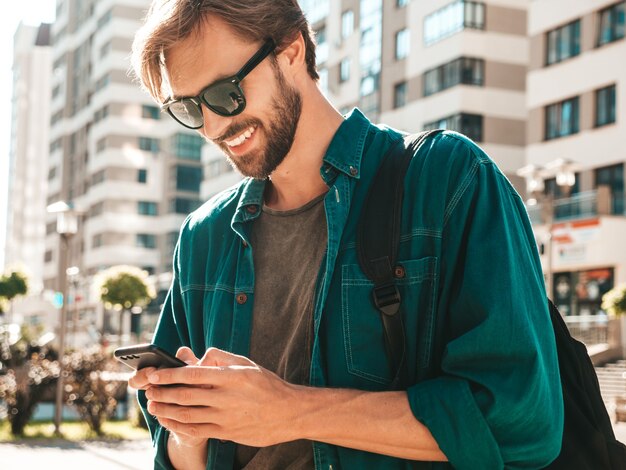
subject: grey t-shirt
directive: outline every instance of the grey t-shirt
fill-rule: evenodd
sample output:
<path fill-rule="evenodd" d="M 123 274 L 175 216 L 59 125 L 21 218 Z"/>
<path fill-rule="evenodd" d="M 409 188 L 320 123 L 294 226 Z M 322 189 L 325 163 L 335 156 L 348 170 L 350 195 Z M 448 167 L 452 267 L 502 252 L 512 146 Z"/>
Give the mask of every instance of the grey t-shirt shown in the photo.
<path fill-rule="evenodd" d="M 250 350 L 250 359 L 293 384 L 308 384 L 313 332 L 313 316 L 315 289 L 319 268 L 327 246 L 327 231 L 323 200 L 325 195 L 321 195 L 300 208 L 287 211 L 278 211 L 265 207 L 254 224 L 251 237 L 255 276 L 253 319 Z M 315 468 L 311 441 L 299 440 L 262 448 L 238 445 L 235 460 L 235 469 L 257 470 L 280 469 L 307 470 Z"/>

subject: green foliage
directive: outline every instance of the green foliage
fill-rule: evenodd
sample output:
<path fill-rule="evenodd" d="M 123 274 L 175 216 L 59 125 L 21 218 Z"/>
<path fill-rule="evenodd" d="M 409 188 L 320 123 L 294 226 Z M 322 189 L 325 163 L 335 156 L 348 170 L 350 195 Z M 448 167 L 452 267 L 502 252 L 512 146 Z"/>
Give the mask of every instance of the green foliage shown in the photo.
<path fill-rule="evenodd" d="M 0 399 L 6 403 L 8 410 L 7 418 L 10 423 L 12 435 L 21 436 L 37 405 L 43 398 L 52 394 L 59 372 L 59 368 L 55 353 L 48 349 L 39 347 L 33 338 L 37 332 L 22 328 L 18 341 L 11 342 L 8 327 L 4 327 L 0 332 L 0 364 L 3 373 L 0 377 Z"/>
<path fill-rule="evenodd" d="M 3 275 L 0 279 L 0 297 L 3 297 L 10 301 L 18 295 L 25 295 L 28 291 L 28 282 L 25 275 L 17 271 L 13 271 L 8 275 Z"/>
<path fill-rule="evenodd" d="M 65 389 L 68 404 L 73 405 L 82 418 L 96 435 L 101 436 L 103 423 L 114 415 L 119 398 L 124 398 L 128 384 L 115 375 L 119 365 L 109 356 L 97 350 L 89 352 L 78 351 L 66 357 L 65 366 L 68 375 L 65 381 Z"/>
<path fill-rule="evenodd" d="M 120 271 L 105 279 L 101 288 L 101 301 L 114 305 L 118 305 L 125 309 L 129 309 L 136 305 L 145 305 L 151 300 L 152 296 L 146 283 L 143 279 L 136 274 L 129 272 Z"/>
<path fill-rule="evenodd" d="M 626 314 L 626 284 L 620 284 L 609 291 L 602 297 L 602 307 L 608 314 L 617 316 Z"/>

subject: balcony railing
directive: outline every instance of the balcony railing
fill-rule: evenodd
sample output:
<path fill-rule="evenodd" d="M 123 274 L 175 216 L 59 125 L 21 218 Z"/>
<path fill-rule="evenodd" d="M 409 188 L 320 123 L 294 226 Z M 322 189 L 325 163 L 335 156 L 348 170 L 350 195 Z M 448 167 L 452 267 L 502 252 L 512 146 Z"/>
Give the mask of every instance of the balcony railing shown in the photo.
<path fill-rule="evenodd" d="M 553 204 L 554 214 L 554 222 L 560 222 L 564 221 L 594 217 L 600 215 L 606 215 L 611 214 L 611 206 L 612 202 L 610 192 L 607 188 L 602 187 L 596 190 L 578 193 L 567 198 L 562 198 L 554 200 Z M 549 214 L 549 211 L 544 210 L 545 201 L 531 206 L 527 206 L 528 213 L 532 224 L 540 224 L 545 223 L 545 214 Z"/>

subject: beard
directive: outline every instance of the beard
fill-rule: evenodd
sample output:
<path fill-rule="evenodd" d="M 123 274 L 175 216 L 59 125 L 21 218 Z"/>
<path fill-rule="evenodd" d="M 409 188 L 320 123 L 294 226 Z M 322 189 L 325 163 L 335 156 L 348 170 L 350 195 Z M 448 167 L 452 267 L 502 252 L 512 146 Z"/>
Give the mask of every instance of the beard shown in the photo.
<path fill-rule="evenodd" d="M 287 84 L 281 71 L 276 65 L 274 69 L 277 85 L 278 95 L 272 99 L 271 109 L 274 110 L 269 119 L 269 126 L 266 126 L 260 119 L 252 118 L 235 124 L 228 129 L 226 136 L 235 136 L 252 126 L 256 128 L 256 132 L 263 129 L 267 142 L 265 148 L 235 157 L 229 153 L 223 137 L 218 145 L 226 156 L 230 164 L 243 176 L 258 179 L 267 179 L 283 161 L 292 147 L 302 108 L 302 101 L 300 93 L 295 89 Z"/>

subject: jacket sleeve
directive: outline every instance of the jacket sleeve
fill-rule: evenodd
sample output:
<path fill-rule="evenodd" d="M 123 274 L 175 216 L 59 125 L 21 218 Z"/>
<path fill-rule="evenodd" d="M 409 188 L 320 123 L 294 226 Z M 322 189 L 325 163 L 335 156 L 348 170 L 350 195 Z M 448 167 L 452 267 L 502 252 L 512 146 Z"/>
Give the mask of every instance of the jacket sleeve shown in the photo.
<path fill-rule="evenodd" d="M 563 423 L 563 406 L 554 335 L 549 316 L 542 272 L 535 241 L 523 202 L 506 178 L 480 148 L 459 137 L 461 144 L 454 147 L 455 159 L 463 161 L 464 169 L 458 185 L 451 188 L 444 219 L 437 321 L 444 321 L 445 328 L 440 377 L 415 384 L 408 391 L 410 406 L 417 419 L 427 426 L 452 465 L 457 469 L 540 468 L 549 464 L 560 452 Z"/>
<path fill-rule="evenodd" d="M 182 298 L 177 266 L 178 250 L 177 245 L 174 256 L 174 276 L 160 315 L 159 320 L 153 338 L 152 343 L 159 346 L 172 354 L 176 353 L 179 347 L 186 345 L 181 339 L 188 335 L 180 328 L 187 323 L 176 320 L 183 319 L 185 310 Z M 140 407 L 148 425 L 155 450 L 154 470 L 174 470 L 167 453 L 168 431 L 160 425 L 156 418 L 150 415 L 147 409 L 147 401 L 144 391 L 139 390 L 137 396 Z"/>

